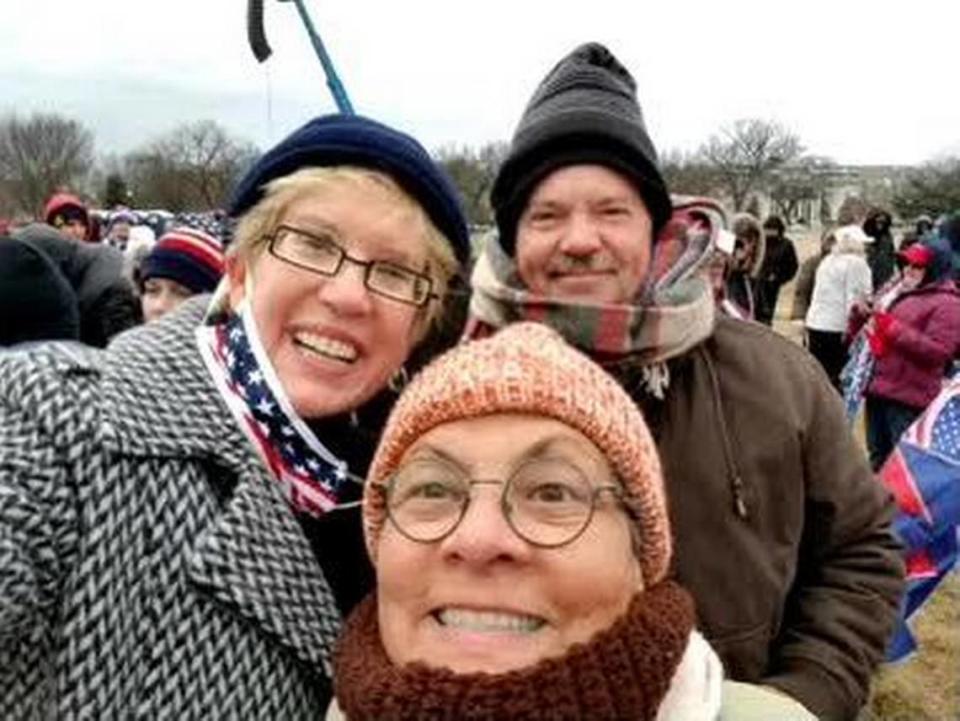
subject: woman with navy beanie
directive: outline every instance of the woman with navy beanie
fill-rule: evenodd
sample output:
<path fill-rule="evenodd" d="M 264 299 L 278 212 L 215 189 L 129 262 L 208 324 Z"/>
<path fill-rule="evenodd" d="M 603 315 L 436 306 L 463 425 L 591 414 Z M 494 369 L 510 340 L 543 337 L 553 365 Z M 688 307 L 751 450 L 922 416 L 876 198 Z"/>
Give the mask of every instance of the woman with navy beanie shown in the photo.
<path fill-rule="evenodd" d="M 144 320 L 148 322 L 164 315 L 175 308 L 184 300 L 196 294 L 213 292 L 223 276 L 224 262 L 222 246 L 216 238 L 200 230 L 187 227 L 177 227 L 163 235 L 143 260 L 138 273 L 141 306 Z"/>
<path fill-rule="evenodd" d="M 224 258 L 224 275 L 214 294 L 188 298 L 166 316 L 119 335 L 104 352 L 72 352 L 52 347 L 0 359 L 0 459 L 0 531 L 0 706 L 8 717 L 322 719 L 330 700 L 332 656 L 343 614 L 371 590 L 372 573 L 365 555 L 358 504 L 363 479 L 387 415 L 418 353 L 443 317 L 450 283 L 470 253 L 467 227 L 454 186 L 419 143 L 407 134 L 364 117 L 339 115 L 313 119 L 260 157 L 239 184 L 229 208 L 236 226 Z M 191 290 L 209 286 L 217 264 L 193 232 L 163 237 L 145 269 L 145 279 L 172 278 Z"/>

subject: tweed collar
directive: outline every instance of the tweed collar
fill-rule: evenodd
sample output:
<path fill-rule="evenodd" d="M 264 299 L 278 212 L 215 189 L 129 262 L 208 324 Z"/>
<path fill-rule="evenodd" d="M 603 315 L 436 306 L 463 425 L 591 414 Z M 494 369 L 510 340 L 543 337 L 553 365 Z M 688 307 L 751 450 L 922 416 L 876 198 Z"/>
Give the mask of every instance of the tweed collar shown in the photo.
<path fill-rule="evenodd" d="M 167 317 L 124 333 L 112 343 L 103 358 L 102 390 L 104 401 L 104 430 L 107 442 L 125 454 L 168 457 L 199 457 L 218 456 L 241 463 L 243 455 L 253 454 L 204 365 L 195 341 L 194 330 L 202 321 L 209 295 L 186 300 L 177 311 Z"/>
<path fill-rule="evenodd" d="M 279 485 L 274 482 L 219 394 L 196 346 L 194 330 L 202 321 L 208 297 L 188 300 L 171 316 L 121 335 L 101 358 L 104 444 L 123 455 L 198 460 L 209 467 L 207 475 L 222 503 L 221 511 L 186 548 L 186 572 L 196 588 L 236 611 L 250 623 L 278 639 L 309 666 L 330 677 L 333 647 L 340 628 L 340 617 L 332 591 Z M 220 484 L 221 474 L 229 483 Z"/>

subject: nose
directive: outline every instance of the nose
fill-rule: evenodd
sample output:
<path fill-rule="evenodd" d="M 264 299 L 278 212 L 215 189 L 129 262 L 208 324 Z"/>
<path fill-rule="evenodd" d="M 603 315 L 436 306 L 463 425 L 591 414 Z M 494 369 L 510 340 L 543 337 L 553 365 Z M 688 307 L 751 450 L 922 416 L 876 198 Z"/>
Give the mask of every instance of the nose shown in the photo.
<path fill-rule="evenodd" d="M 442 541 L 442 550 L 445 558 L 467 564 L 482 567 L 499 562 L 518 562 L 528 558 L 532 548 L 513 531 L 505 517 L 500 505 L 501 484 L 486 486 L 475 485 L 469 504 L 462 519 L 454 531 Z"/>
<path fill-rule="evenodd" d="M 159 300 L 159 304 L 162 314 L 165 314 L 175 308 L 181 300 L 181 298 L 170 290 L 168 289 L 164 289 Z"/>
<path fill-rule="evenodd" d="M 365 275 L 365 267 L 345 259 L 343 265 L 336 275 L 318 279 L 319 286 L 317 291 L 321 301 L 342 316 L 359 316 L 368 313 L 371 308 L 371 298 L 364 281 Z"/>
<path fill-rule="evenodd" d="M 559 249 L 568 256 L 583 257 L 591 255 L 599 251 L 602 246 L 599 230 L 587 211 L 572 212 L 564 232 L 560 240 Z"/>

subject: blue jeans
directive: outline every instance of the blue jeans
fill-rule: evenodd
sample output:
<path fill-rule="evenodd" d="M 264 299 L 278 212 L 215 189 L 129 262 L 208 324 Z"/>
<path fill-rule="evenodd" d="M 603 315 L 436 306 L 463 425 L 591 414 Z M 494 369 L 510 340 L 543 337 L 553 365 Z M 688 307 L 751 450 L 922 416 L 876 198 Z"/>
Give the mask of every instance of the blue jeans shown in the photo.
<path fill-rule="evenodd" d="M 871 467 L 875 472 L 879 470 L 895 447 L 900 437 L 921 413 L 923 409 L 914 408 L 893 400 L 866 395 L 866 433 Z"/>

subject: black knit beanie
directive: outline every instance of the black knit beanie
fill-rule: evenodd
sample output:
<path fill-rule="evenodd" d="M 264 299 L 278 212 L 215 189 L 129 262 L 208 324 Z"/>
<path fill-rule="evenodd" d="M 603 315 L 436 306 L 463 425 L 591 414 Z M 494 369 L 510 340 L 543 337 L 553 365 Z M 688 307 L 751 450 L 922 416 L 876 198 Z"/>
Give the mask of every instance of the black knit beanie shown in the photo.
<path fill-rule="evenodd" d="M 576 164 L 600 164 L 622 173 L 636 186 L 652 217 L 655 235 L 666 223 L 672 213 L 669 194 L 659 170 L 657 154 L 647 132 L 637 99 L 635 80 L 606 47 L 598 43 L 589 43 L 580 46 L 560 61 L 542 81 L 529 102 L 513 137 L 509 155 L 501 167 L 491 192 L 491 202 L 496 215 L 501 245 L 508 254 L 513 255 L 517 222 L 538 182 L 560 167 Z"/>
<path fill-rule="evenodd" d="M 28 341 L 79 339 L 80 324 L 77 298 L 67 279 L 46 255 L 29 244 L 9 237 L 0 238 L 0 346 L 9 346 Z"/>

